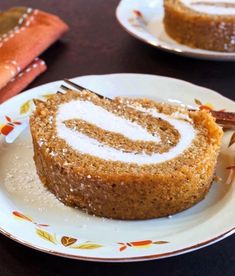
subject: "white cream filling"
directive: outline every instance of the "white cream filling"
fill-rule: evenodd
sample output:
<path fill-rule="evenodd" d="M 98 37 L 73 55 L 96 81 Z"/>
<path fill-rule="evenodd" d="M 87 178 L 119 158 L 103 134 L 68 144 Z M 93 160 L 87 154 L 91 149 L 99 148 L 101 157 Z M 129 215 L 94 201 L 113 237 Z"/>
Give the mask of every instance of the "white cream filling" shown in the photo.
<path fill-rule="evenodd" d="M 74 119 L 78 119 L 83 120 L 105 130 L 118 133 L 123 135 L 128 138 L 134 141 L 139 140 L 145 141 L 160 142 L 160 138 L 151 134 L 144 128 L 140 125 L 136 123 L 116 115 L 97 105 L 89 101 L 76 101 L 74 100 L 67 103 L 60 105 L 57 115 L 57 120 L 62 122 L 67 120 Z"/>
<path fill-rule="evenodd" d="M 235 15 L 235 1 L 233 0 L 181 0 L 182 3 L 189 8 L 198 12 L 215 15 Z"/>
<path fill-rule="evenodd" d="M 141 112 L 150 114 L 154 117 L 163 119 L 170 123 L 173 127 L 179 131 L 181 137 L 177 145 L 173 147 L 167 152 L 161 154 L 159 153 L 154 153 L 150 155 L 143 153 L 132 153 L 113 148 L 102 143 L 84 134 L 72 129 L 68 128 L 64 123 L 65 120 L 74 119 L 82 119 L 88 122 L 94 123 L 98 126 L 109 131 L 118 132 L 133 140 L 139 140 L 148 141 L 145 137 L 140 139 L 143 135 L 145 129 L 139 126 L 132 125 L 130 121 L 117 116 L 90 102 L 84 101 L 71 101 L 71 102 L 63 104 L 59 106 L 56 118 L 57 133 L 58 137 L 65 140 L 67 144 L 71 146 L 73 149 L 85 154 L 89 154 L 106 160 L 126 162 L 127 163 L 136 163 L 140 165 L 147 164 L 154 164 L 163 162 L 174 158 L 179 155 L 191 145 L 193 139 L 195 138 L 196 132 L 190 123 L 181 119 L 174 119 L 167 115 L 159 113 L 153 109 L 147 109 L 137 106 L 130 106 Z"/>

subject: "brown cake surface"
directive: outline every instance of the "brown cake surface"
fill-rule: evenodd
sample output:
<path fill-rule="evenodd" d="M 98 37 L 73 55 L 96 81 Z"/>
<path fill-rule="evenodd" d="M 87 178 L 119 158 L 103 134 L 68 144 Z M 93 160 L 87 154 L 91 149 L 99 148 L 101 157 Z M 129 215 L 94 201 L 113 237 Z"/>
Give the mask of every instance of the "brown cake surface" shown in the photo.
<path fill-rule="evenodd" d="M 146 219 L 170 215 L 190 207 L 205 197 L 211 185 L 221 141 L 222 132 L 208 112 L 204 111 L 192 112 L 177 106 L 173 106 L 144 99 L 136 99 L 117 98 L 113 100 L 102 99 L 87 91 L 79 93 L 72 91 L 63 94 L 57 94 L 49 98 L 46 102 L 36 101 L 36 109 L 30 120 L 34 149 L 34 158 L 38 175 L 45 186 L 67 205 L 79 207 L 94 215 L 118 219 Z"/>
<path fill-rule="evenodd" d="M 202 1 L 196 0 L 164 0 L 164 8 L 165 12 L 164 19 L 164 26 L 168 35 L 178 42 L 194 48 L 198 48 L 215 51 L 235 52 L 235 2 L 230 0 L 219 1 L 217 0 L 206 0 Z"/>

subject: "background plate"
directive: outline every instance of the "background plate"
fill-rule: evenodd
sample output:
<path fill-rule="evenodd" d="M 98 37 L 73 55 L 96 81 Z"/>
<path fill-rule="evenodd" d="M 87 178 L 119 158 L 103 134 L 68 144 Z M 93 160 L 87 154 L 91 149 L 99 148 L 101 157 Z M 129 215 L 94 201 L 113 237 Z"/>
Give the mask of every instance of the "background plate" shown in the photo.
<path fill-rule="evenodd" d="M 153 46 L 160 49 L 180 55 L 196 58 L 213 60 L 230 61 L 235 61 L 235 53 L 230 53 L 211 51 L 196 48 L 192 48 L 185 45 L 180 44 L 174 40 L 169 37 L 166 33 L 164 29 L 163 20 L 164 13 L 163 4 L 163 0 L 121 0 L 116 10 L 116 16 L 118 20 L 121 25 L 128 33 L 144 42 Z"/>

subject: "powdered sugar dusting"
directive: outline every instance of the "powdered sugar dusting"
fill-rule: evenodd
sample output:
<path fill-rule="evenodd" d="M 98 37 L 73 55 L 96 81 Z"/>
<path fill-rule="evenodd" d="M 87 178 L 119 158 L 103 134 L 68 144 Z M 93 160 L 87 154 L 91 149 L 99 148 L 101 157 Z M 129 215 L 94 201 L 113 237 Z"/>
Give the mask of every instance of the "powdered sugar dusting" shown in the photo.
<path fill-rule="evenodd" d="M 29 162 L 22 162 L 22 157 L 16 155 L 12 162 L 14 165 L 10 167 L 4 178 L 4 184 L 7 192 L 14 196 L 20 197 L 25 203 L 29 203 L 38 206 L 38 211 L 43 212 L 49 207 L 58 207 L 56 208 L 64 207 L 64 205 L 56 199 L 56 197 L 45 188 L 40 181 L 35 169 L 32 169 L 32 164 L 29 159 Z"/>

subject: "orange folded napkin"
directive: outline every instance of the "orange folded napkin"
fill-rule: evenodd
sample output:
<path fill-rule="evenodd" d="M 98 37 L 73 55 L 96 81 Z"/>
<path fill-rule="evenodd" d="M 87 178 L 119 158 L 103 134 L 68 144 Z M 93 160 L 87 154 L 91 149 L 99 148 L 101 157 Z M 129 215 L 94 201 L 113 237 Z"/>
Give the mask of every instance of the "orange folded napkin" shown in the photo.
<path fill-rule="evenodd" d="M 36 59 L 40 54 L 59 38 L 62 34 L 68 30 L 68 26 L 60 19 L 56 16 L 35 9 L 20 7 L 18 8 L 12 8 L 4 12 L 0 13 L 0 103 L 21 91 L 37 76 L 41 73 L 46 70 L 46 65 L 42 60 Z"/>
<path fill-rule="evenodd" d="M 10 80 L 0 91 L 0 103 L 1 103 L 20 92 L 21 91 L 31 83 L 35 78 L 46 70 L 46 65 L 44 61 L 38 58 L 34 58 L 36 59 L 28 66 L 17 75 Z"/>

